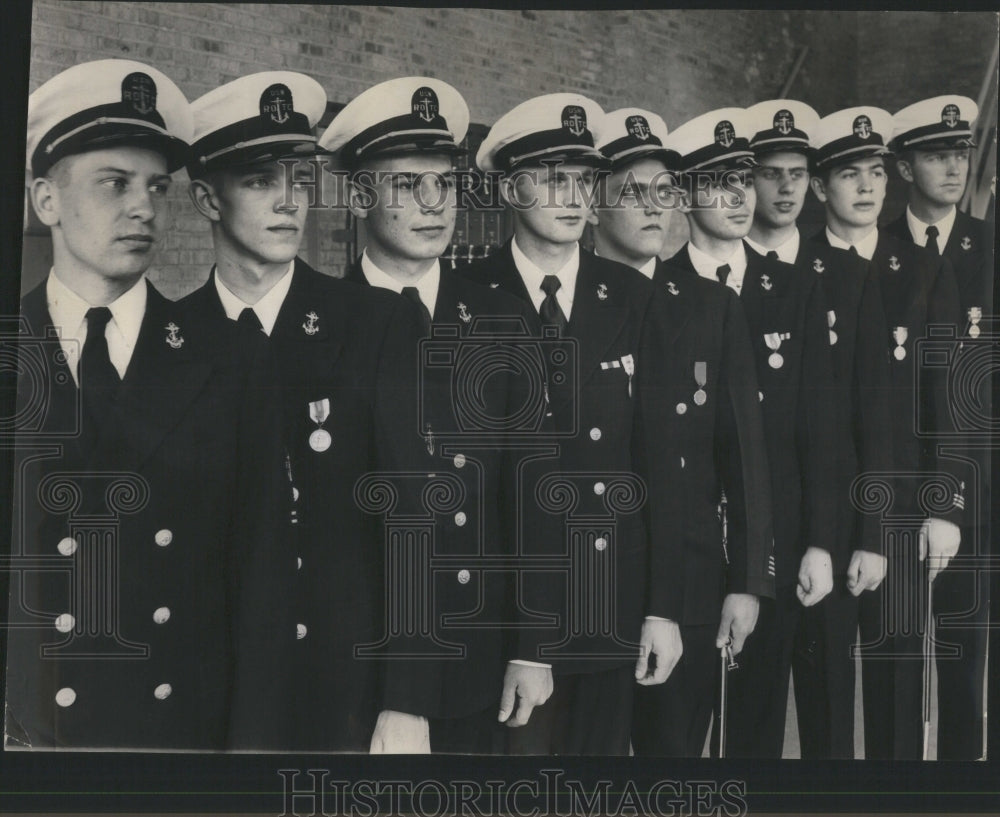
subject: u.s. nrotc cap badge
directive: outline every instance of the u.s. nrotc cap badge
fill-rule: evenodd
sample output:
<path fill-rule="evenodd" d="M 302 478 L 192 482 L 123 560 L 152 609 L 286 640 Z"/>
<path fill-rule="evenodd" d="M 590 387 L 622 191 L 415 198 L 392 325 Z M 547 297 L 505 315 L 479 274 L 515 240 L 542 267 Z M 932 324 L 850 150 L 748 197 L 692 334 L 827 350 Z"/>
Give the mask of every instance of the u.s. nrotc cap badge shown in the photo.
<path fill-rule="evenodd" d="M 122 83 L 122 102 L 129 104 L 138 114 L 147 115 L 154 111 L 156 107 L 156 84 L 148 74 L 141 72 L 134 72 L 125 77 Z"/>
<path fill-rule="evenodd" d="M 192 137 L 192 116 L 188 102 L 178 87 L 161 72 L 145 64 L 130 60 L 108 59 L 79 64 L 53 77 L 29 96 L 27 124 L 27 161 L 34 177 L 44 176 L 59 159 L 73 154 L 125 145 L 144 147 L 163 153 L 170 173 L 183 165 L 187 145 Z"/>
<path fill-rule="evenodd" d="M 326 109 L 326 93 L 317 81 L 306 75 L 288 71 L 266 71 L 245 76 L 216 88 L 193 102 L 191 106 L 194 115 L 195 135 L 188 159 L 189 174 L 194 178 L 212 170 L 280 159 L 312 155 L 318 151 L 313 129 Z"/>
<path fill-rule="evenodd" d="M 319 140 L 320 146 L 334 154 L 340 166 L 350 170 L 360 169 L 366 160 L 410 154 L 456 154 L 464 151 L 459 145 L 465 137 L 469 121 L 469 108 L 459 92 L 446 82 L 429 77 L 411 76 L 386 81 L 367 89 L 348 103 L 336 116 Z"/>
<path fill-rule="evenodd" d="M 733 145 L 735 138 L 735 130 L 731 122 L 727 120 L 722 120 L 715 126 L 715 141 L 723 147 L 728 148 Z"/>
<path fill-rule="evenodd" d="M 789 99 L 777 99 L 757 103 L 746 110 L 749 121 L 750 146 L 757 158 L 766 153 L 793 151 L 809 156 L 810 150 L 809 140 L 811 131 L 819 120 L 819 116 L 814 109 L 804 103 Z"/>
<path fill-rule="evenodd" d="M 972 126 L 979 114 L 977 103 L 967 97 L 954 95 L 944 95 L 920 101 L 902 109 L 893 116 L 893 131 L 892 148 L 898 152 L 910 150 L 928 150 L 975 147 Z"/>
<path fill-rule="evenodd" d="M 484 171 L 497 170 L 508 172 L 517 168 L 551 162 L 562 161 L 597 166 L 606 164 L 604 157 L 595 147 L 594 126 L 605 114 L 600 106 L 591 99 L 576 93 L 555 93 L 532 98 L 515 107 L 497 120 L 482 143 L 476 157 L 476 164 Z"/>
<path fill-rule="evenodd" d="M 625 126 L 627 131 L 638 140 L 644 142 L 648 140 L 652 133 L 648 122 L 645 116 L 641 115 L 633 115 L 626 118 Z"/>
<path fill-rule="evenodd" d="M 262 94 L 260 100 L 260 110 L 261 116 L 266 116 L 276 124 L 281 125 L 287 123 L 294 112 L 294 105 L 291 91 L 285 84 L 277 83 L 267 87 Z"/>
<path fill-rule="evenodd" d="M 867 158 L 888 153 L 888 141 L 892 131 L 893 117 L 886 111 L 875 107 L 860 106 L 835 112 L 819 120 L 810 133 L 810 143 L 814 151 L 812 157 L 815 169 L 820 169 L 845 163 L 855 159 Z"/>
<path fill-rule="evenodd" d="M 592 123 L 595 145 L 610 162 L 613 170 L 618 170 L 640 159 L 653 158 L 662 162 L 668 170 L 675 170 L 679 161 L 679 155 L 663 146 L 669 135 L 667 127 L 662 118 L 652 112 L 635 108 L 623 108 L 607 113 Z"/>
<path fill-rule="evenodd" d="M 671 133 L 665 145 L 679 155 L 678 169 L 687 172 L 704 169 L 745 168 L 753 166 L 754 160 L 749 145 L 750 121 L 746 110 L 739 108 L 725 108 L 709 112 L 686 122 Z"/>
<path fill-rule="evenodd" d="M 573 136 L 578 137 L 582 136 L 587 130 L 587 119 L 585 110 L 580 105 L 569 105 L 564 108 L 561 115 L 562 127 L 566 128 Z"/>
<path fill-rule="evenodd" d="M 427 123 L 432 123 L 438 115 L 439 109 L 439 104 L 437 96 L 431 88 L 424 86 L 417 89 L 414 93 L 411 102 L 411 108 L 413 115 Z"/>

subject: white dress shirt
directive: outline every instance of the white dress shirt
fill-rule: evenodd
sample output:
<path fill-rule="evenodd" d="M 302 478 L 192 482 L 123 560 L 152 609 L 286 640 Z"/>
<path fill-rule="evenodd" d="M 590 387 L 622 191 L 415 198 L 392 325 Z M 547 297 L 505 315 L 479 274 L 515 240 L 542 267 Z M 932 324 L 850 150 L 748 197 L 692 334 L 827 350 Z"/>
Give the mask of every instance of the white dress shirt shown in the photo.
<path fill-rule="evenodd" d="M 214 277 L 217 292 L 227 317 L 236 321 L 245 308 L 252 308 L 261 324 L 264 332 L 270 336 L 281 308 L 290 288 L 294 269 L 294 260 L 289 263 L 288 270 L 256 304 L 247 304 L 226 287 L 216 271 Z"/>
<path fill-rule="evenodd" d="M 563 267 L 553 273 L 548 273 L 541 269 L 523 253 L 514 237 L 511 245 L 514 262 L 524 282 L 536 312 L 539 312 L 546 295 L 541 286 L 545 275 L 554 274 L 559 280 L 561 285 L 556 294 L 556 299 L 567 321 L 570 321 L 575 288 L 579 270 L 580 256 L 579 243 L 575 244 L 573 252 Z"/>
<path fill-rule="evenodd" d="M 849 251 L 851 246 L 853 246 L 860 257 L 870 261 L 875 251 L 878 241 L 878 231 L 876 227 L 873 227 L 871 232 L 865 237 L 852 245 L 851 243 L 845 241 L 837 236 L 827 226 L 826 231 L 826 235 L 831 246 Z"/>
<path fill-rule="evenodd" d="M 423 304 L 428 310 L 433 321 L 435 308 L 440 282 L 440 263 L 438 259 L 434 259 L 426 272 L 416 281 L 405 282 L 397 279 L 385 272 L 372 261 L 365 250 L 362 255 L 361 264 L 363 274 L 370 285 L 388 289 L 397 293 L 401 293 L 404 287 L 411 286 L 416 288 Z"/>
<path fill-rule="evenodd" d="M 742 288 L 748 262 L 745 248 L 741 242 L 729 259 L 716 259 L 696 247 L 689 240 L 687 247 L 690 260 L 699 276 L 718 282 L 717 270 L 720 266 L 728 264 L 731 269 L 725 284 L 739 294 Z"/>
<path fill-rule="evenodd" d="M 936 226 L 938 230 L 937 242 L 939 253 L 943 255 L 944 250 L 954 226 L 956 218 L 957 208 L 953 206 L 948 214 L 933 225 L 928 224 L 922 221 L 915 216 L 908 205 L 906 211 L 906 220 L 911 234 L 916 244 L 923 247 L 927 245 L 927 236 L 926 231 L 929 226 Z"/>
<path fill-rule="evenodd" d="M 775 247 L 767 248 L 748 237 L 744 239 L 751 248 L 758 253 L 765 256 L 772 251 L 777 253 L 779 260 L 785 263 L 794 264 L 799 252 L 800 244 L 800 235 L 797 228 L 792 235 L 783 243 Z"/>
<path fill-rule="evenodd" d="M 66 358 L 67 365 L 75 381 L 79 386 L 78 363 L 87 335 L 86 312 L 92 307 L 63 282 L 52 269 L 46 283 L 47 307 L 53 323 L 59 334 L 61 348 Z M 147 299 L 147 284 L 143 275 L 131 288 L 108 306 L 112 315 L 105 330 L 109 357 L 120 378 L 124 377 L 136 345 L 145 311 Z"/>

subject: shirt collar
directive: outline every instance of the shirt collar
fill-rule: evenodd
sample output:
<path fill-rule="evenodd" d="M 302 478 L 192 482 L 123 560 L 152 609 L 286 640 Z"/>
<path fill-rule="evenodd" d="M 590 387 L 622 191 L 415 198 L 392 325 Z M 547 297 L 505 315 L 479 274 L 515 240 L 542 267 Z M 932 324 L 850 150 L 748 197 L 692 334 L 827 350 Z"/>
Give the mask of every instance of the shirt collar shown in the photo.
<path fill-rule="evenodd" d="M 86 312 L 92 307 L 60 279 L 53 269 L 50 273 L 46 286 L 47 305 L 54 326 L 61 328 L 61 337 L 86 339 Z M 118 330 L 130 351 L 135 347 L 145 312 L 147 297 L 147 287 L 144 275 L 137 282 L 108 306 Z"/>
<path fill-rule="evenodd" d="M 744 239 L 751 248 L 759 254 L 765 256 L 772 251 L 777 253 L 779 260 L 785 263 L 794 264 L 797 258 L 800 246 L 800 235 L 797 228 L 790 237 L 783 243 L 775 247 L 768 248 L 748 237 Z"/>
<path fill-rule="evenodd" d="M 943 254 L 956 220 L 957 208 L 953 206 L 948 214 L 933 225 L 937 227 L 938 231 L 937 241 L 939 253 Z M 921 246 L 926 246 L 927 242 L 926 230 L 931 225 L 917 218 L 908 205 L 906 209 L 906 220 L 914 242 Z"/>
<path fill-rule="evenodd" d="M 553 274 L 560 280 L 560 287 L 556 294 L 556 298 L 567 320 L 570 316 L 580 264 L 580 251 L 578 242 L 574 244 L 573 252 L 562 268 L 553 273 L 547 273 L 527 257 L 518 245 L 516 237 L 512 239 L 511 248 L 514 262 L 524 282 L 536 311 L 539 310 L 546 296 L 541 288 L 544 277 L 549 274 Z"/>
<path fill-rule="evenodd" d="M 289 263 L 288 271 L 271 287 L 271 289 L 254 304 L 247 304 L 230 290 L 221 279 L 217 272 L 214 277 L 217 292 L 227 317 L 232 320 L 237 320 L 245 308 L 252 308 L 261 324 L 264 332 L 270 337 L 282 305 L 290 289 L 295 264 L 294 259 Z"/>
<path fill-rule="evenodd" d="M 717 259 L 701 250 L 689 241 L 687 247 L 690 260 L 699 276 L 718 282 L 717 269 L 727 263 L 730 267 L 730 271 L 725 284 L 740 293 L 747 266 L 747 260 L 746 249 L 741 242 L 729 259 Z"/>
<path fill-rule="evenodd" d="M 654 256 L 638 267 L 635 268 L 646 277 L 652 279 L 655 273 L 656 264 L 658 257 Z M 592 251 L 595 256 L 602 257 L 595 247 Z"/>
<path fill-rule="evenodd" d="M 375 264 L 365 250 L 362 255 L 361 262 L 362 270 L 366 279 L 371 286 L 384 288 L 400 294 L 405 286 L 412 286 L 416 288 L 423 304 L 428 310 L 433 320 L 435 307 L 440 283 L 440 259 L 434 259 L 430 267 L 418 280 L 411 282 L 405 282 L 397 279 L 385 272 Z"/>
<path fill-rule="evenodd" d="M 852 245 L 834 234 L 827 225 L 826 230 L 826 236 L 831 246 L 845 250 L 849 250 L 851 246 L 854 246 L 859 256 L 870 261 L 874 254 L 878 240 L 878 228 L 874 226 L 870 233 L 864 238 Z"/>
<path fill-rule="evenodd" d="M 638 271 L 651 280 L 655 274 L 656 263 L 658 259 L 655 256 L 650 259 L 644 264 L 638 268 Z"/>

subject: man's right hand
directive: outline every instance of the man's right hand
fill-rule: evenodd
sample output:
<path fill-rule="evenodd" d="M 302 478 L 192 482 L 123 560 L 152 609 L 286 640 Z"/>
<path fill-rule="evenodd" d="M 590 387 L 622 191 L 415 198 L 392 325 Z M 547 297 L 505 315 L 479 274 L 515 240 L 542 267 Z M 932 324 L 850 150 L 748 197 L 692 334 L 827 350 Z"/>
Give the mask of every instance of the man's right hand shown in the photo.
<path fill-rule="evenodd" d="M 886 559 L 883 555 L 869 551 L 857 550 L 852 555 L 847 572 L 847 586 L 852 595 L 859 596 L 864 590 L 876 590 L 885 577 L 887 564 Z"/>
<path fill-rule="evenodd" d="M 498 719 L 511 727 L 523 726 L 528 723 L 533 707 L 543 705 L 552 694 L 554 686 L 551 668 L 521 664 L 510 662 L 507 666 L 505 675 Z M 518 709 L 514 712 L 515 701 Z"/>

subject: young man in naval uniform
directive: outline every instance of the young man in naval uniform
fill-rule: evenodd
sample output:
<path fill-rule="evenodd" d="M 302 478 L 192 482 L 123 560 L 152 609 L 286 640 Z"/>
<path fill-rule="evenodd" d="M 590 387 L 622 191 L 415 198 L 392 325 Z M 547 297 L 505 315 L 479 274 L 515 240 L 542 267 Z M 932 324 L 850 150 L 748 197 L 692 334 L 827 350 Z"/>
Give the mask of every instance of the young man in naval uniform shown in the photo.
<path fill-rule="evenodd" d="M 972 127 L 979 113 L 975 103 L 964 96 L 945 95 L 917 102 L 897 112 L 893 117 L 894 133 L 892 142 L 898 173 L 907 184 L 908 204 L 902 216 L 884 227 L 886 233 L 935 251 L 950 263 L 958 285 L 961 314 L 956 336 L 968 339 L 970 351 L 982 331 L 978 323 L 992 313 L 994 265 L 993 226 L 957 209 L 968 183 L 973 138 Z M 987 570 L 962 570 L 955 564 L 938 575 L 933 584 L 934 615 L 961 616 L 961 623 L 953 620 L 937 630 L 941 645 L 936 651 L 939 708 L 937 738 L 937 759 L 974 760 L 983 756 L 983 694 L 989 590 Z M 990 484 L 991 464 L 988 444 L 972 440 L 965 453 L 978 463 L 978 479 L 966 494 L 967 509 L 961 532 L 961 557 L 982 557 L 990 554 Z M 988 384 L 979 392 L 983 416 L 989 416 L 990 393 Z"/>
<path fill-rule="evenodd" d="M 20 403 L 12 553 L 29 561 L 12 585 L 7 649 L 6 747 L 183 750 L 266 749 L 275 747 L 282 714 L 272 695 L 279 693 L 291 628 L 284 611 L 293 574 L 284 554 L 280 451 L 266 343 L 237 327 L 208 325 L 196 306 L 170 303 L 144 278 L 164 229 L 170 173 L 181 167 L 192 129 L 189 104 L 175 84 L 151 66 L 128 60 L 100 60 L 71 67 L 41 86 L 29 98 L 27 150 L 32 207 L 52 233 L 53 267 L 45 281 L 22 300 Z"/>
<path fill-rule="evenodd" d="M 891 491 L 858 491 L 862 501 L 879 506 L 867 508 L 883 526 L 884 583 L 877 571 L 860 597 L 859 618 L 866 758 L 919 759 L 922 755 L 923 646 L 921 638 L 928 585 L 958 550 L 965 489 L 972 481 L 961 461 L 938 454 L 934 437 L 950 429 L 946 372 L 914 360 L 917 340 L 926 337 L 929 324 L 959 324 L 958 290 L 949 265 L 918 247 L 877 229 L 877 219 L 885 199 L 887 142 L 892 131 L 892 117 L 882 109 L 862 106 L 835 112 L 820 120 L 811 135 L 814 151 L 811 187 L 826 209 L 826 228 L 820 240 L 869 260 L 882 296 L 882 348 L 890 357 L 887 389 L 891 419 L 892 467 Z M 922 435 L 913 422 L 920 417 Z M 926 571 L 918 563 L 927 558 Z"/>
<path fill-rule="evenodd" d="M 416 595 L 424 594 L 432 622 L 423 639 L 398 640 L 387 646 L 380 717 L 372 741 L 372 752 L 490 753 L 502 750 L 503 727 L 497 721 L 505 667 L 505 627 L 512 619 L 510 570 L 485 569 L 483 559 L 513 557 L 516 534 L 516 452 L 509 446 L 520 430 L 515 418 L 525 398 L 503 370 L 488 371 L 500 361 L 504 333 L 530 325 L 531 313 L 518 298 L 462 277 L 439 262 L 454 233 L 457 201 L 453 158 L 465 136 L 469 119 L 467 103 L 451 85 L 428 77 L 404 77 L 383 82 L 362 93 L 341 110 L 320 139 L 320 145 L 336 155 L 336 165 L 351 174 L 350 212 L 365 226 L 365 249 L 346 276 L 364 286 L 388 289 L 412 300 L 425 321 L 423 335 L 431 340 L 410 350 L 412 365 L 420 367 L 420 397 L 412 399 L 425 452 L 421 467 L 435 479 L 438 474 L 461 485 L 462 501 L 447 509 L 422 507 L 419 511 L 436 520 L 432 554 L 460 561 L 452 569 L 435 571 L 429 584 L 413 588 Z M 405 643 L 413 661 L 392 656 Z M 436 365 L 434 357 L 455 356 L 454 365 Z M 468 422 L 470 409 L 484 421 Z M 480 353 L 482 366 L 466 363 Z"/>
<path fill-rule="evenodd" d="M 502 717 L 511 711 L 515 690 L 522 703 L 508 735 L 510 752 L 535 754 L 627 754 L 636 674 L 645 678 L 651 653 L 665 670 L 675 663 L 680 647 L 667 605 L 666 571 L 651 565 L 651 558 L 677 565 L 676 536 L 651 549 L 646 504 L 658 500 L 648 494 L 643 415 L 655 418 L 661 411 L 644 403 L 642 377 L 654 358 L 649 343 L 653 287 L 633 269 L 581 250 L 578 244 L 589 212 L 595 166 L 605 164 L 590 130 L 604 112 L 591 100 L 578 94 L 562 93 L 533 98 L 510 110 L 492 126 L 475 159 L 482 170 L 499 176 L 502 196 L 514 215 L 514 237 L 502 250 L 466 268 L 469 277 L 512 293 L 532 307 L 534 325 L 551 353 L 545 427 L 557 440 L 556 454 L 524 465 L 524 528 L 531 531 L 518 588 L 520 609 L 534 615 L 536 627 L 521 630 L 517 642 L 519 661 L 508 665 Z M 546 572 L 527 569 L 533 559 L 552 563 Z"/>
<path fill-rule="evenodd" d="M 770 570 L 775 582 L 775 597 L 760 602 L 760 617 L 744 648 L 738 667 L 728 671 L 728 705 L 725 741 L 727 755 L 755 756 L 780 745 L 784 730 L 776 729 L 787 699 L 787 671 L 772 684 L 764 680 L 768 667 L 781 663 L 788 667 L 795 616 L 800 605 L 796 591 L 800 574 L 803 593 L 823 594 L 824 566 L 820 552 L 832 550 L 832 497 L 826 471 L 833 452 L 829 418 L 829 400 L 832 377 L 827 330 L 815 278 L 798 276 L 790 265 L 758 255 L 743 242 L 751 227 L 755 198 L 752 175 L 753 155 L 749 148 L 749 122 L 744 109 L 728 108 L 704 114 L 674 130 L 669 144 L 682 155 L 682 168 L 693 182 L 685 207 L 692 240 L 667 262 L 671 275 L 698 276 L 724 284 L 738 293 L 748 324 L 757 377 L 771 487 L 774 545 Z M 742 596 L 740 602 L 757 608 L 756 596 Z M 696 178 L 695 173 L 714 173 L 714 177 Z M 690 747 L 692 753 L 701 749 L 696 740 Z"/>
<path fill-rule="evenodd" d="M 779 99 L 762 102 L 749 108 L 751 142 L 757 164 L 753 171 L 757 205 L 747 243 L 761 255 L 776 255 L 779 261 L 796 265 L 803 276 L 820 278 L 836 383 L 836 473 L 837 533 L 832 552 L 807 549 L 802 557 L 799 597 L 802 602 L 791 660 L 795 679 L 796 707 L 802 757 L 854 757 L 854 709 L 855 665 L 852 651 L 857 635 L 857 577 L 876 573 L 864 564 L 881 561 L 880 527 L 874 519 L 859 512 L 851 499 L 851 484 L 860 472 L 883 471 L 889 467 L 889 416 L 883 386 L 888 377 L 887 361 L 881 346 L 881 301 L 877 284 L 864 259 L 802 236 L 796 224 L 809 188 L 809 136 L 820 119 L 813 109 L 797 100 Z M 776 701 L 767 742 L 759 746 L 762 756 L 781 757 L 785 707 Z M 787 676 L 787 662 L 762 671 Z"/>
<path fill-rule="evenodd" d="M 652 112 L 629 108 L 608 113 L 595 126 L 595 143 L 612 165 L 602 193 L 594 231 L 595 249 L 603 256 L 634 265 L 664 290 L 657 304 L 663 311 L 646 386 L 668 409 L 656 418 L 661 435 L 650 441 L 650 492 L 658 505 L 673 505 L 669 513 L 652 513 L 654 548 L 660 539 L 656 525 L 684 518 L 684 560 L 664 565 L 670 572 L 654 580 L 671 586 L 664 597 L 684 651 L 676 668 L 658 659 L 655 670 L 639 680 L 631 741 L 637 754 L 685 755 L 691 742 L 700 754 L 705 728 L 697 739 L 688 734 L 688 715 L 695 697 L 704 692 L 705 711 L 711 711 L 711 679 L 718 661 L 714 637 L 718 634 L 725 585 L 733 592 L 746 587 L 747 564 L 766 565 L 772 543 L 769 482 L 755 368 L 749 334 L 737 294 L 697 276 L 678 285 L 657 255 L 662 246 L 669 209 L 681 192 L 672 176 L 681 158 L 663 145 L 670 140 L 663 120 Z M 719 489 L 728 496 L 727 535 L 728 567 L 720 551 Z M 660 673 L 666 680 L 662 688 L 651 684 Z"/>
<path fill-rule="evenodd" d="M 383 531 L 378 517 L 363 510 L 355 500 L 356 483 L 369 472 L 408 470 L 419 447 L 415 430 L 401 419 L 398 407 L 413 394 L 408 356 L 416 328 L 410 305 L 397 296 L 318 273 L 297 257 L 308 212 L 308 191 L 296 179 L 301 169 L 293 159 L 313 156 L 317 149 L 313 128 L 325 109 L 326 95 L 318 83 L 303 74 L 281 71 L 248 75 L 212 91 L 192 103 L 195 133 L 188 160 L 193 205 L 209 223 L 217 259 L 206 284 L 183 301 L 199 305 L 217 323 L 246 323 L 268 338 L 279 368 L 277 382 L 283 394 L 283 442 L 287 451 L 285 490 L 293 499 L 292 542 L 286 558 L 297 570 L 294 596 L 289 600 L 295 615 L 294 657 L 288 669 L 293 693 L 285 702 L 288 723 L 287 750 L 367 752 L 378 710 L 378 666 L 356 654 L 356 649 L 379 641 L 383 634 Z"/>

